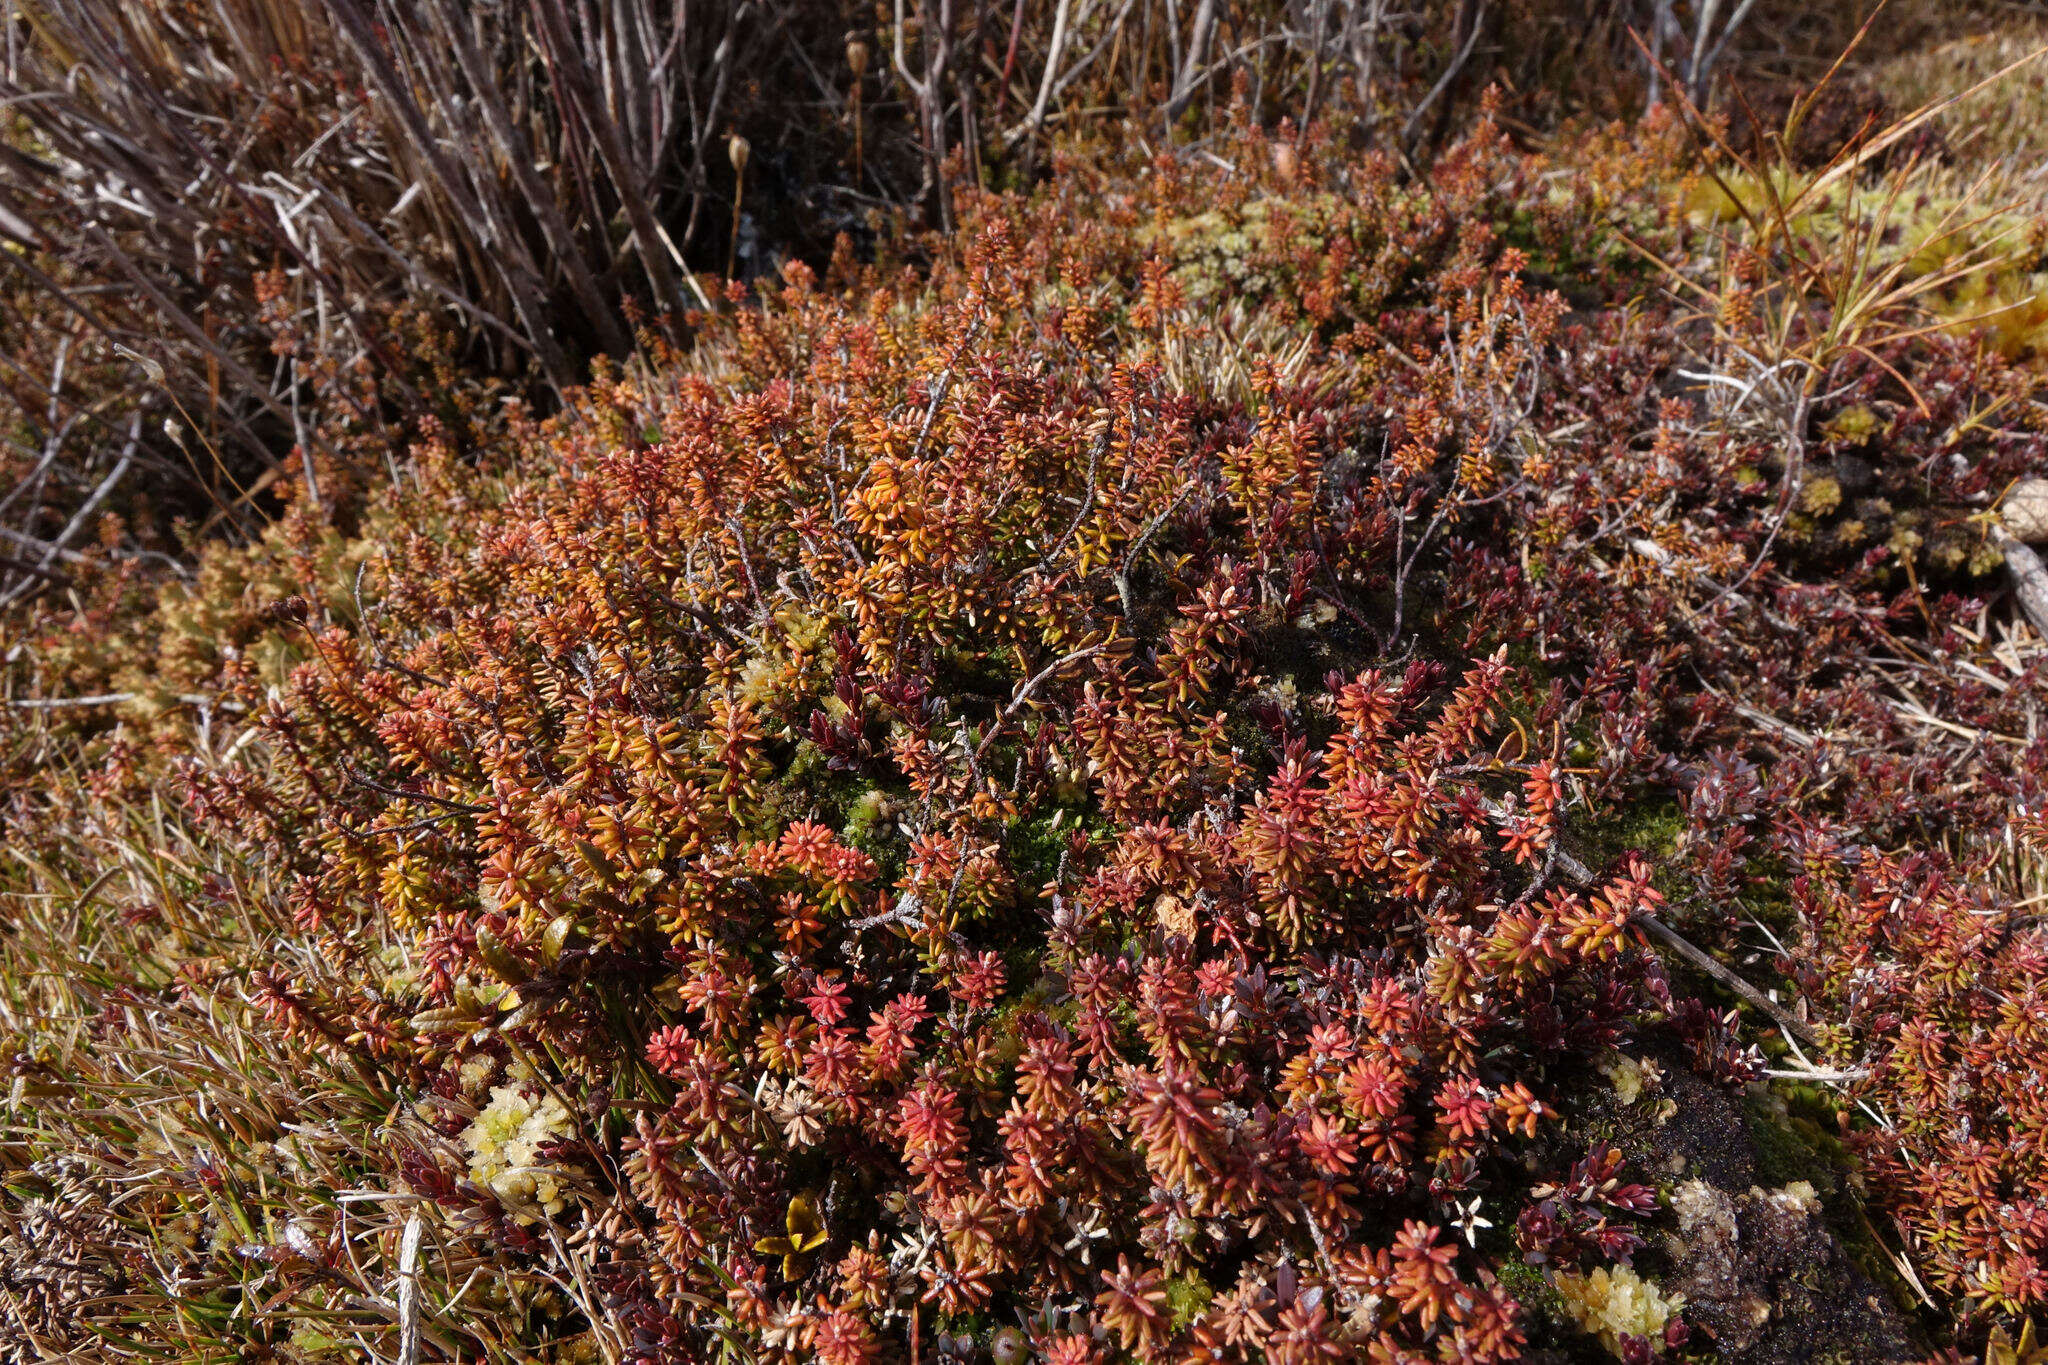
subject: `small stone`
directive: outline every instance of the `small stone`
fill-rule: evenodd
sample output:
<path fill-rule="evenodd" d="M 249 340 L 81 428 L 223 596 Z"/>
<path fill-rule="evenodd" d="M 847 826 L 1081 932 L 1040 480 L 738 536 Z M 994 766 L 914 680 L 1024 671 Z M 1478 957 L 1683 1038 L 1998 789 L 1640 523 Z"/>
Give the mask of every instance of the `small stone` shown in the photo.
<path fill-rule="evenodd" d="M 1162 894 L 1155 903 L 1154 910 L 1157 922 L 1167 933 L 1193 940 L 1197 927 L 1193 906 L 1170 894 Z"/>
<path fill-rule="evenodd" d="M 2048 479 L 2030 478 L 2021 480 L 2010 489 L 1999 505 L 2000 517 L 2007 530 L 2018 540 L 2031 544 L 2048 543 Z"/>

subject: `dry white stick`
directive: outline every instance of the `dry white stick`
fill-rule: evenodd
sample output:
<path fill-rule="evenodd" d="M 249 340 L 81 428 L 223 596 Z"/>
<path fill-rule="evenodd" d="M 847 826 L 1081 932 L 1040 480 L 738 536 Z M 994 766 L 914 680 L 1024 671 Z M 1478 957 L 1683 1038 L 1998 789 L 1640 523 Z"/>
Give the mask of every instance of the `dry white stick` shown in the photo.
<path fill-rule="evenodd" d="M 421 1335 L 418 1277 L 418 1260 L 424 1222 L 415 1212 L 409 1218 L 402 1235 L 399 1255 L 397 1296 L 400 1336 L 397 1365 L 418 1365 Z"/>
<path fill-rule="evenodd" d="M 2001 526 L 1993 526 L 1994 541 L 2004 558 L 2019 604 L 2036 632 L 2044 639 L 2048 639 L 2048 568 L 2033 550 L 2013 536 Z"/>
<path fill-rule="evenodd" d="M 1023 127 L 1024 135 L 1035 134 L 1043 124 L 1048 105 L 1053 95 L 1060 61 L 1063 56 L 1069 29 L 1070 0 L 1060 0 L 1055 12 L 1054 24 L 1046 63 L 1037 97 Z"/>

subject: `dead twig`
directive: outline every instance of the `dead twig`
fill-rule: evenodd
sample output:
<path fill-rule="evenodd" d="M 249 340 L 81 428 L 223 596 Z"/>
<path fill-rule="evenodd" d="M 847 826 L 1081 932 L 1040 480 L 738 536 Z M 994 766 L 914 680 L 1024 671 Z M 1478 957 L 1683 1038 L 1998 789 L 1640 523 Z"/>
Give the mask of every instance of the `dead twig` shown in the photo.
<path fill-rule="evenodd" d="M 1746 1002 L 1766 1014 L 1784 1031 L 1810 1043 L 1819 1044 L 1822 1040 L 1813 1028 L 1725 965 L 1672 929 L 1653 914 L 1638 911 L 1631 921 L 1642 927 L 1649 935 Z M 1557 852 L 1557 867 L 1581 887 L 1590 888 L 1599 883 L 1590 869 L 1573 855 L 1561 848 Z"/>

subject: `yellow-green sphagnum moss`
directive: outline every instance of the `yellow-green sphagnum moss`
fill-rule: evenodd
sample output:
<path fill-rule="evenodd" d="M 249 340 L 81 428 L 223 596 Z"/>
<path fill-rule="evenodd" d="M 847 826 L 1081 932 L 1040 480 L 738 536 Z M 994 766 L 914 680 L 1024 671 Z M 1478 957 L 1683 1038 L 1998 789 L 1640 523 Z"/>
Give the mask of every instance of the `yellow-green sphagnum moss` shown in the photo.
<path fill-rule="evenodd" d="M 1630 1266 L 1620 1265 L 1597 1268 L 1585 1276 L 1563 1271 L 1552 1276 L 1553 1284 L 1567 1311 L 1584 1330 L 1597 1336 L 1609 1350 L 1621 1356 L 1624 1337 L 1658 1338 L 1683 1305 L 1683 1295 L 1664 1296 L 1654 1284 L 1641 1278 Z"/>
<path fill-rule="evenodd" d="M 538 1213 L 553 1216 L 565 1207 L 564 1191 L 554 1166 L 539 1155 L 540 1147 L 570 1136 L 575 1131 L 571 1115 L 561 1101 L 550 1094 L 536 1099 L 520 1084 L 494 1086 L 490 1103 L 461 1136 L 470 1154 L 469 1170 L 473 1179 L 506 1201 L 521 1221 L 534 1221 Z"/>

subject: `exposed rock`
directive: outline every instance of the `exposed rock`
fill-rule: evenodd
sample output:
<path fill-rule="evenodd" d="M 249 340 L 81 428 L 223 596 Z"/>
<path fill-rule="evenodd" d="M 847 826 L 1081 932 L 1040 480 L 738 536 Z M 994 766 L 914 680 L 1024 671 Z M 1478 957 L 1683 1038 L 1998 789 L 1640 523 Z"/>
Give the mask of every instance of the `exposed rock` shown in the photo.
<path fill-rule="evenodd" d="M 1654 1066 L 1658 1104 L 1610 1064 L 1609 1079 L 1620 1083 L 1588 1096 L 1579 1120 L 1623 1148 L 1633 1170 L 1665 1179 L 1671 1218 L 1651 1260 L 1638 1264 L 1664 1298 L 1683 1301 L 1683 1318 L 1694 1331 L 1692 1349 L 1705 1349 L 1718 1359 L 1764 1365 L 1832 1359 L 1858 1363 L 1924 1360 L 1926 1352 L 1915 1347 L 1907 1321 L 1885 1291 L 1859 1268 L 1842 1241 L 1842 1228 L 1855 1226 L 1854 1195 L 1822 1157 L 1811 1171 L 1800 1169 L 1807 1146 L 1767 1097 L 1744 1101 L 1701 1077 L 1673 1054 L 1632 1064 L 1638 1070 Z"/>
<path fill-rule="evenodd" d="M 2016 539 L 2027 544 L 2040 544 L 2048 541 L 2048 479 L 2033 478 L 2019 481 L 2007 493 L 1999 505 L 1999 516 L 2007 531 Z"/>
<path fill-rule="evenodd" d="M 1817 1293 L 1844 1273 L 1854 1273 L 1832 1235 L 1816 1220 L 1822 1206 L 1810 1183 L 1796 1182 L 1774 1192 L 1753 1187 L 1739 1197 L 1698 1179 L 1680 1185 L 1671 1198 L 1679 1229 L 1669 1248 L 1678 1268 L 1666 1285 L 1686 1297 L 1689 1322 L 1709 1336 L 1724 1354 L 1748 1359 L 1771 1333 L 1773 1322 L 1789 1316 L 1803 1334 Z M 1790 1358 L 1777 1353 L 1754 1358 Z"/>

